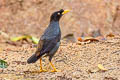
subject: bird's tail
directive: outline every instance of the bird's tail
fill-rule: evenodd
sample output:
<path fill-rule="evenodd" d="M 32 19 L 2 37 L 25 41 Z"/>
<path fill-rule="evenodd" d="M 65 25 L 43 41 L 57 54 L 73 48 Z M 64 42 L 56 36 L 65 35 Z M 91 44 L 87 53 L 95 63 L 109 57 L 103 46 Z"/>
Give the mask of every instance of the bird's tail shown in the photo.
<path fill-rule="evenodd" d="M 33 63 L 34 63 L 40 58 L 38 57 L 37 57 L 34 53 L 27 61 L 28 64 Z"/>

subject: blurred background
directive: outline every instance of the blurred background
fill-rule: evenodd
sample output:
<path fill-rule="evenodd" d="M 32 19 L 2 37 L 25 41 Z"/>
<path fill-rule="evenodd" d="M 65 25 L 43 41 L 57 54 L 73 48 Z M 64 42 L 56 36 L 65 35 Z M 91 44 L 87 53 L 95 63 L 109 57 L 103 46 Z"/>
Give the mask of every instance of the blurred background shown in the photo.
<path fill-rule="evenodd" d="M 0 80 L 94 80 L 120 80 L 120 0 L 0 0 Z M 59 50 L 56 54 L 53 59 L 53 63 L 57 69 L 61 71 L 60 73 L 33 73 L 40 69 L 39 61 L 34 64 L 27 64 L 27 60 L 36 50 L 37 45 L 40 37 L 49 24 L 51 14 L 56 11 L 61 9 L 67 9 L 71 11 L 64 15 L 60 21 L 60 23 L 62 34 L 62 38 Z M 43 58 L 43 68 L 47 70 L 48 64 L 48 59 Z M 72 41 L 76 43 L 68 43 L 68 39 L 70 42 Z M 50 70 L 53 68 L 49 69 Z"/>
<path fill-rule="evenodd" d="M 96 32 L 98 33 L 98 32 L 103 35 L 106 35 L 110 33 L 117 34 L 119 34 L 120 30 L 120 0 L 77 0 L 0 0 L 0 30 L 4 32 L 9 34 L 11 36 L 17 36 L 27 34 L 34 36 L 39 38 L 40 36 L 47 26 L 49 24 L 50 16 L 53 12 L 62 9 L 68 9 L 72 12 L 70 12 L 62 17 L 60 23 L 62 31 L 62 36 L 68 35 L 69 34 L 73 34 L 75 38 L 82 36 L 93 36 L 95 31 Z"/>

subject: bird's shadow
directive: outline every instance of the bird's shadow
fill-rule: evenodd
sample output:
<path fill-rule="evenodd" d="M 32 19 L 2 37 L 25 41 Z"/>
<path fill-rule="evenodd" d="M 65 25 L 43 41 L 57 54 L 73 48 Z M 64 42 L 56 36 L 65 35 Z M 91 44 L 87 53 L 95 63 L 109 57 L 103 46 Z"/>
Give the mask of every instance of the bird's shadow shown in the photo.
<path fill-rule="evenodd" d="M 42 73 L 44 72 L 36 71 L 25 71 L 22 73 L 27 74 L 35 74 Z"/>

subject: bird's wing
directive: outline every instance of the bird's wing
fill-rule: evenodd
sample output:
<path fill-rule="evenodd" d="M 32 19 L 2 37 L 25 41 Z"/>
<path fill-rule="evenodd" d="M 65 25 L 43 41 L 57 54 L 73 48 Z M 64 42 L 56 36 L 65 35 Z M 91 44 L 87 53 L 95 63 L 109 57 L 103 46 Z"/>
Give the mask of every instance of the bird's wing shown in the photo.
<path fill-rule="evenodd" d="M 39 42 L 38 47 L 36 51 L 36 56 L 39 56 L 37 57 L 44 55 L 42 54 L 48 53 L 52 50 L 57 43 L 58 42 L 60 41 L 60 36 L 61 36 L 59 28 L 59 24 L 57 23 L 51 23 L 47 28 L 44 33 L 41 37 Z"/>
<path fill-rule="evenodd" d="M 40 54 L 40 52 L 43 46 L 44 42 L 44 40 L 39 40 L 39 41 L 36 52 L 35 51 L 36 56 L 39 56 Z"/>
<path fill-rule="evenodd" d="M 39 56 L 42 55 L 51 51 L 57 43 L 58 42 L 57 37 L 54 36 L 50 38 L 49 39 L 44 36 L 42 36 L 38 44 L 38 46 L 35 54 L 37 55 L 35 56 Z"/>

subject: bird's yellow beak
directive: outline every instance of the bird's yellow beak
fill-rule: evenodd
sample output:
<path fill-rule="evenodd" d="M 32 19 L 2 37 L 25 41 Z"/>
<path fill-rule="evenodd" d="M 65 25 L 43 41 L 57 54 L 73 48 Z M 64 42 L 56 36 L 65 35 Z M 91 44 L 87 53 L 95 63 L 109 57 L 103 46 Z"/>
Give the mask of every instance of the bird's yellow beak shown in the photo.
<path fill-rule="evenodd" d="M 61 13 L 64 14 L 65 14 L 69 12 L 71 10 L 63 10 L 65 11 Z"/>

